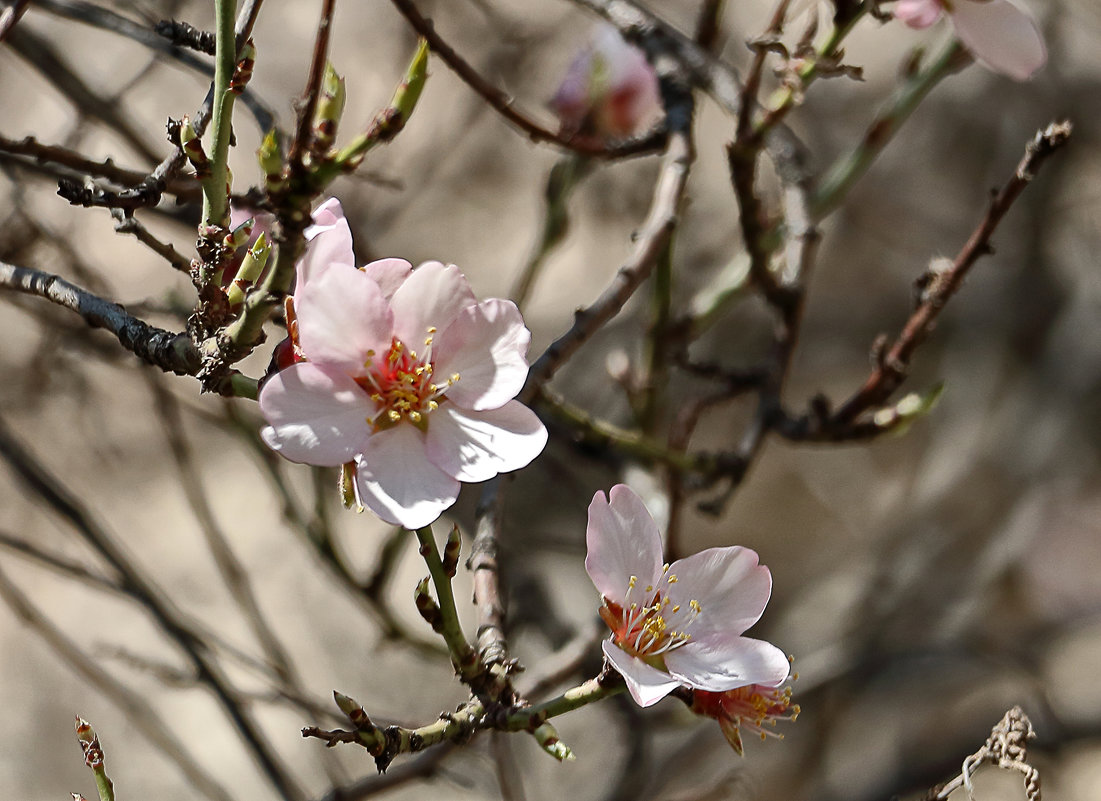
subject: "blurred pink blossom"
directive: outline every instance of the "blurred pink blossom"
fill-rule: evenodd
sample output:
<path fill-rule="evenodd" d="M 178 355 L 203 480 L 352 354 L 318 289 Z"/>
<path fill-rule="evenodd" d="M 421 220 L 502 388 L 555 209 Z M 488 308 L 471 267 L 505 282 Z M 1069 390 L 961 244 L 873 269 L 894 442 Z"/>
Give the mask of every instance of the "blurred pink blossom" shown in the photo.
<path fill-rule="evenodd" d="M 1046 47 L 1036 22 L 1030 14 L 1018 7 L 1010 0 L 899 0 L 894 10 L 894 15 L 912 27 L 921 29 L 931 26 L 945 13 L 949 16 L 959 39 L 977 60 L 989 68 L 1017 80 L 1026 80 L 1046 63 Z"/>
<path fill-rule="evenodd" d="M 415 269 L 403 259 L 384 259 L 355 269 L 350 233 L 338 203 L 330 200 L 315 213 L 305 254 L 299 263 L 292 307 L 296 319 L 292 333 L 299 361 L 272 375 L 260 390 L 259 405 L 269 425 L 261 432 L 266 443 L 291 461 L 331 467 L 355 461 L 358 499 L 385 521 L 416 529 L 432 522 L 456 500 L 461 482 L 479 482 L 526 465 L 542 451 L 548 434 L 534 413 L 514 399 L 527 377 L 526 351 L 531 336 L 512 301 L 493 299 L 478 302 L 458 267 L 430 261 Z"/>
<path fill-rule="evenodd" d="M 663 563 L 660 531 L 639 497 L 626 485 L 616 485 L 606 498 L 603 492 L 596 493 L 589 507 L 586 570 L 602 597 L 601 616 L 613 633 L 602 645 L 606 658 L 625 680 L 632 697 L 642 706 L 650 706 L 681 685 L 712 692 L 723 692 L 753 684 L 776 687 L 788 676 L 789 662 L 783 651 L 766 642 L 741 636 L 761 615 L 771 594 L 771 576 L 754 551 L 738 546 L 713 548 L 667 565 Z"/>
<path fill-rule="evenodd" d="M 574 58 L 550 104 L 560 120 L 563 132 L 569 135 L 582 134 L 614 139 L 622 139 L 644 133 L 659 121 L 663 113 L 656 75 L 641 51 L 624 40 L 616 29 L 606 25 L 595 28 L 588 43 Z"/>

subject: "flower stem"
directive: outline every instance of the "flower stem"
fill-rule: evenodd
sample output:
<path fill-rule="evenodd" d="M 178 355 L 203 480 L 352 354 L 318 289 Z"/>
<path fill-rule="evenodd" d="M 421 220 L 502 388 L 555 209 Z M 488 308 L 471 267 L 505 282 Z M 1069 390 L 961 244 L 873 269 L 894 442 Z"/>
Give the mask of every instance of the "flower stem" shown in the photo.
<path fill-rule="evenodd" d="M 453 663 L 462 681 L 468 681 L 477 676 L 481 669 L 475 651 L 463 634 L 458 618 L 451 581 L 444 566 L 430 525 L 415 531 L 420 547 L 420 553 L 428 568 L 435 590 L 441 618 L 440 623 L 440 633 L 447 645 Z"/>
<path fill-rule="evenodd" d="M 598 676 L 570 689 L 558 696 L 542 703 L 513 712 L 506 718 L 505 727 L 512 732 L 526 729 L 537 730 L 547 719 L 561 715 L 592 703 L 618 694 L 624 690 L 625 686 L 621 681 L 613 684 L 603 682 Z"/>
<path fill-rule="evenodd" d="M 228 90 L 236 63 L 236 40 L 234 26 L 236 11 L 236 0 L 215 0 L 216 18 L 216 32 L 215 72 L 213 88 L 212 145 L 210 155 L 211 174 L 202 182 L 203 196 L 203 226 L 224 225 L 228 219 L 228 194 L 227 190 L 228 158 L 231 130 L 232 108 L 235 95 Z"/>

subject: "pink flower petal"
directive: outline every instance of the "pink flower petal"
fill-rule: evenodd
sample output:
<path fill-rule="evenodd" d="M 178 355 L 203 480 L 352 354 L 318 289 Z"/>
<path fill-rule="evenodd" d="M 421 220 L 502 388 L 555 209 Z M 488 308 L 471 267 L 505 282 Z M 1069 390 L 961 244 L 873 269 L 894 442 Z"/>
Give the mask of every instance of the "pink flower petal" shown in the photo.
<path fill-rule="evenodd" d="M 375 413 L 376 407 L 365 392 L 348 376 L 339 370 L 311 363 L 299 363 L 277 373 L 264 383 L 259 395 L 260 408 L 269 425 L 260 434 L 269 446 L 291 461 L 322 466 L 337 466 L 352 459 L 362 448 L 369 434 L 367 419 Z"/>
<path fill-rule="evenodd" d="M 465 278 L 455 265 L 444 265 L 439 262 L 426 262 L 415 269 L 394 294 L 390 301 L 394 316 L 394 334 L 410 348 L 419 353 L 423 350 L 425 339 L 431 327 L 443 332 L 463 309 L 477 302 Z"/>
<path fill-rule="evenodd" d="M 314 224 L 306 229 L 305 234 L 307 241 L 305 252 L 296 267 L 297 288 L 302 287 L 332 265 L 341 265 L 353 267 L 355 263 L 350 229 L 337 199 L 331 197 L 315 211 L 313 216 Z M 294 293 L 297 301 L 298 292 Z"/>
<path fill-rule="evenodd" d="M 894 16 L 913 28 L 918 29 L 928 28 L 938 20 L 944 11 L 941 0 L 899 0 L 893 11 Z"/>
<path fill-rule="evenodd" d="M 381 359 L 390 351 L 392 320 L 389 308 L 379 286 L 360 270 L 325 270 L 309 281 L 296 299 L 300 348 L 308 360 L 339 367 L 352 376 L 363 375 L 369 351 L 374 351 Z"/>
<path fill-rule="evenodd" d="M 699 603 L 701 611 L 692 625 L 691 633 L 695 636 L 718 631 L 739 635 L 758 621 L 766 606 L 771 592 L 771 575 L 767 567 L 759 565 L 756 551 L 739 546 L 708 549 L 673 563 L 669 572 L 677 577 L 677 582 L 670 587 L 669 596 L 673 603 L 686 608 L 693 599 Z"/>
<path fill-rule="evenodd" d="M 383 292 L 384 297 L 389 300 L 401 284 L 408 278 L 412 271 L 412 265 L 404 259 L 392 258 L 387 258 L 368 263 L 362 269 L 371 279 L 378 283 Z"/>
<path fill-rule="evenodd" d="M 640 585 L 656 584 L 662 568 L 662 544 L 659 530 L 642 501 L 630 488 L 624 485 L 616 485 L 610 490 L 610 503 L 602 492 L 596 492 L 588 510 L 588 522 L 586 534 L 587 552 L 585 567 L 597 590 L 608 600 L 622 604 L 627 590 L 630 577 L 636 576 Z"/>
<path fill-rule="evenodd" d="M 459 493 L 460 483 L 446 474 L 428 460 L 423 433 L 407 422 L 370 436 L 357 463 L 356 479 L 362 502 L 385 521 L 412 529 L 420 528 L 433 522 L 454 503 Z"/>
<path fill-rule="evenodd" d="M 1046 63 L 1046 47 L 1036 22 L 1030 15 L 1007 0 L 955 0 L 951 17 L 958 37 L 975 58 L 991 69 L 1017 80 L 1025 80 Z"/>
<path fill-rule="evenodd" d="M 771 687 L 777 686 L 786 679 L 791 665 L 782 650 L 767 642 L 750 638 L 718 634 L 699 639 L 694 637 L 685 645 L 666 654 L 665 659 L 670 675 L 695 688 L 716 692 L 726 691 L 752 684 L 759 684 Z"/>
<path fill-rule="evenodd" d="M 531 337 L 515 304 L 508 300 L 490 299 L 463 309 L 449 326 L 438 334 L 434 373 L 438 381 L 458 373 L 460 380 L 447 390 L 447 398 L 463 407 L 478 410 L 497 408 L 517 395 L 522 388 L 528 372 L 526 354 Z"/>
<path fill-rule="evenodd" d="M 613 667 L 622 675 L 629 691 L 636 702 L 643 707 L 652 706 L 681 684 L 678 680 L 671 679 L 669 675 L 628 654 L 608 640 L 604 640 L 602 644 L 604 654 Z"/>
<path fill-rule="evenodd" d="M 510 401 L 499 409 L 475 411 L 458 408 L 453 403 L 445 403 L 430 415 L 426 440 L 428 458 L 447 474 L 462 482 L 479 482 L 525 466 L 541 453 L 547 441 L 547 432 L 535 413 L 517 401 Z"/>

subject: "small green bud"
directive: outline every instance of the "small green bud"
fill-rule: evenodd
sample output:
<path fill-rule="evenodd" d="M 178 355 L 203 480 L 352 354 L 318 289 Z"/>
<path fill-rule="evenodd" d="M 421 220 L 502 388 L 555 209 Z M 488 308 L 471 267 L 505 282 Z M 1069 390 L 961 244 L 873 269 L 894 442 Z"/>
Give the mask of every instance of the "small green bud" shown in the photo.
<path fill-rule="evenodd" d="M 266 134 L 257 152 L 259 165 L 265 177 L 266 186 L 269 190 L 280 187 L 285 182 L 284 173 L 285 159 L 278 140 L 275 130 L 273 129 Z"/>
<path fill-rule="evenodd" d="M 227 297 L 231 307 L 235 307 L 244 301 L 245 294 L 256 283 L 267 264 L 271 249 L 263 231 L 244 257 L 234 279 L 227 292 Z"/>
<path fill-rule="evenodd" d="M 201 180 L 211 176 L 211 165 L 209 159 L 204 150 L 200 139 L 189 117 L 185 115 L 180 122 L 179 133 L 179 144 L 184 154 L 195 170 L 196 177 Z"/>
<path fill-rule="evenodd" d="M 333 144 L 346 102 L 345 80 L 333 69 L 331 63 L 327 63 L 323 77 L 316 111 L 313 123 L 314 133 L 313 149 L 319 153 L 327 153 Z"/>
<path fill-rule="evenodd" d="M 558 732 L 551 723 L 545 722 L 534 730 L 533 735 L 540 746 L 544 751 L 559 761 L 572 761 L 576 759 L 572 749 L 559 739 Z"/>

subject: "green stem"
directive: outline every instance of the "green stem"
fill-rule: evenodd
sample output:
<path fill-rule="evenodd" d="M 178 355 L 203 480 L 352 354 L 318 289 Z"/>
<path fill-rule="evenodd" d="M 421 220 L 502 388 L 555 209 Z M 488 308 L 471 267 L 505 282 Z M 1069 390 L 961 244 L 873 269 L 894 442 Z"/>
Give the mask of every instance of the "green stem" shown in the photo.
<path fill-rule="evenodd" d="M 547 701 L 512 713 L 506 719 L 505 726 L 509 731 L 533 730 L 547 720 L 620 693 L 625 690 L 625 685 L 621 682 L 609 685 L 602 683 L 598 677 L 589 680 L 564 692 L 560 695 Z"/>
<path fill-rule="evenodd" d="M 851 150 L 837 159 L 825 172 L 818 182 L 810 203 L 813 219 L 821 219 L 836 209 L 854 183 L 864 175 L 896 133 L 930 92 L 946 77 L 961 68 L 966 62 L 960 57 L 966 55 L 959 43 L 953 40 L 938 56 L 929 68 L 910 77 L 895 94 L 886 109 L 880 112 L 859 143 Z"/>
<path fill-rule="evenodd" d="M 234 28 L 236 12 L 236 0 L 215 0 L 216 27 L 215 75 L 213 85 L 212 145 L 209 155 L 212 174 L 202 182 L 203 196 L 203 226 L 224 225 L 228 222 L 228 195 L 227 190 L 228 156 L 231 134 L 232 109 L 234 97 L 229 88 L 236 64 L 236 38 Z M 209 281 L 214 276 L 206 276 Z"/>
<path fill-rule="evenodd" d="M 451 581 L 445 569 L 430 525 L 415 531 L 420 547 L 420 553 L 428 568 L 436 593 L 440 614 L 442 619 L 440 632 L 446 643 L 453 663 L 463 681 L 468 681 L 477 676 L 481 669 L 476 653 L 463 634 L 458 617 Z"/>

